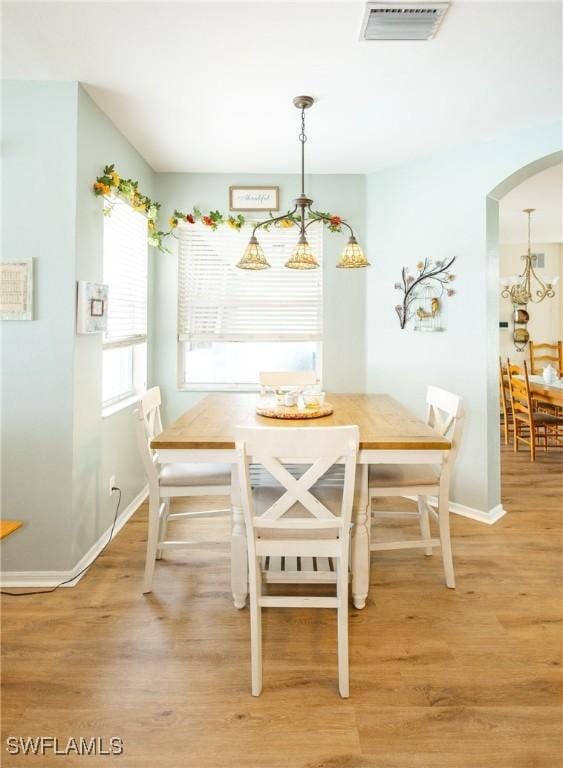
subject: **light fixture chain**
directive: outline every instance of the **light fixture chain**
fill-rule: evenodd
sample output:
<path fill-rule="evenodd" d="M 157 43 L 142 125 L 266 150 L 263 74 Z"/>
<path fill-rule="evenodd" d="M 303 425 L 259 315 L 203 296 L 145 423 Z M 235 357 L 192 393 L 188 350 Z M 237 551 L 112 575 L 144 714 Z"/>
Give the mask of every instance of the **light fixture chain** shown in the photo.
<path fill-rule="evenodd" d="M 306 109 L 302 108 L 301 113 L 301 132 L 299 136 L 299 140 L 303 143 L 307 142 L 307 137 L 305 133 L 305 110 Z"/>
<path fill-rule="evenodd" d="M 305 142 L 307 141 L 307 137 L 305 133 L 305 109 L 306 108 L 302 107 L 301 112 L 301 132 L 299 135 L 299 139 L 301 143 L 301 194 L 304 195 L 305 194 L 304 187 L 305 183 L 304 176 L 304 154 Z M 303 222 L 302 223 L 302 229 L 303 227 Z"/>

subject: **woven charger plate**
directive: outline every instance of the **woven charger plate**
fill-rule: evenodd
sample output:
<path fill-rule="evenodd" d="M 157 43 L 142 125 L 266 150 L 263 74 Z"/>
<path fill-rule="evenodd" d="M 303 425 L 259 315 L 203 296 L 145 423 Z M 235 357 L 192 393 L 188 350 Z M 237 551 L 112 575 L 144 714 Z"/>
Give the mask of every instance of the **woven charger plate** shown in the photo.
<path fill-rule="evenodd" d="M 277 406 L 273 407 L 256 407 L 256 413 L 261 416 L 269 418 L 279 419 L 294 420 L 313 419 L 327 416 L 333 413 L 333 407 L 329 403 L 325 403 L 317 408 L 300 409 L 297 407 Z"/>

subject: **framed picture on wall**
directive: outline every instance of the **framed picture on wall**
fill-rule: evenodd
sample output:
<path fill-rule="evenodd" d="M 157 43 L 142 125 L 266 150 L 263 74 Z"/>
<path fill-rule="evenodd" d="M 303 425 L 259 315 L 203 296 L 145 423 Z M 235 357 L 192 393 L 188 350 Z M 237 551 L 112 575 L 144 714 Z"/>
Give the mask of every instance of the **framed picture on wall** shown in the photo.
<path fill-rule="evenodd" d="M 279 187 L 275 186 L 271 187 L 265 186 L 229 186 L 229 210 L 234 212 L 251 211 L 279 211 Z"/>
<path fill-rule="evenodd" d="M 0 320 L 33 320 L 33 258 L 16 262 L 1 262 L 0 267 Z"/>
<path fill-rule="evenodd" d="M 79 281 L 77 285 L 77 324 L 76 328 L 78 334 L 89 334 L 103 332 L 107 329 L 108 299 L 108 286 L 103 284 L 85 281 Z"/>

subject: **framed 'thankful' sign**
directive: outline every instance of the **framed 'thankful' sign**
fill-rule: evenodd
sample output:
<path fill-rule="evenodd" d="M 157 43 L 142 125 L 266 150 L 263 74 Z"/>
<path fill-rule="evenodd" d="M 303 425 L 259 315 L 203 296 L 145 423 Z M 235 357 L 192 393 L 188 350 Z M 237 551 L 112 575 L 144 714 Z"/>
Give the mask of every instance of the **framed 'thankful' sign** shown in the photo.
<path fill-rule="evenodd" d="M 275 211 L 279 210 L 279 187 L 257 186 L 231 186 L 229 189 L 229 211 Z"/>

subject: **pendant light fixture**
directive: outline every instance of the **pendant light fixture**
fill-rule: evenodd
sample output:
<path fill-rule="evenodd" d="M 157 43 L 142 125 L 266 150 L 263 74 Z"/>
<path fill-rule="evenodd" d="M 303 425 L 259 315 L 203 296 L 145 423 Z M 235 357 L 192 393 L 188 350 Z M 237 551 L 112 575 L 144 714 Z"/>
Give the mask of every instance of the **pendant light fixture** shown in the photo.
<path fill-rule="evenodd" d="M 294 200 L 295 205 L 292 211 L 277 217 L 273 217 L 257 223 L 254 227 L 250 240 L 237 266 L 242 269 L 256 270 L 270 267 L 256 236 L 258 230 L 280 221 L 290 219 L 295 216 L 300 228 L 299 240 L 284 267 L 299 270 L 316 269 L 320 266 L 307 240 L 306 231 L 311 224 L 319 221 L 334 225 L 334 218 L 312 209 L 313 200 L 306 195 L 305 190 L 304 150 L 307 139 L 305 132 L 305 110 L 313 106 L 314 100 L 311 96 L 299 96 L 293 99 L 293 105 L 301 111 L 301 131 L 299 138 L 301 145 L 301 194 Z M 340 268 L 355 268 L 366 267 L 370 265 L 356 239 L 352 229 L 345 221 L 338 219 L 338 226 L 345 226 L 351 234 L 336 266 Z"/>
<path fill-rule="evenodd" d="M 527 253 L 521 257 L 524 261 L 524 267 L 522 272 L 519 276 L 504 278 L 501 296 L 505 298 L 510 298 L 513 303 L 519 305 L 524 305 L 528 303 L 538 303 L 547 297 L 552 299 L 555 295 L 554 286 L 558 283 L 559 277 L 545 283 L 540 279 L 535 270 L 536 255 L 532 254 L 531 241 L 531 215 L 536 209 L 530 208 L 522 210 L 528 217 L 528 246 Z"/>

